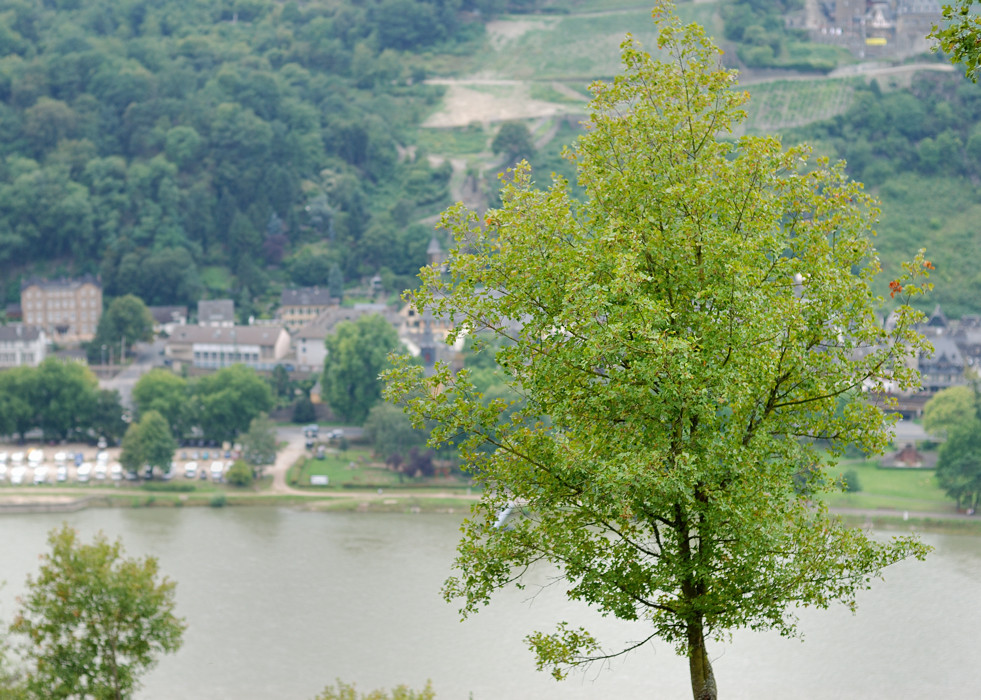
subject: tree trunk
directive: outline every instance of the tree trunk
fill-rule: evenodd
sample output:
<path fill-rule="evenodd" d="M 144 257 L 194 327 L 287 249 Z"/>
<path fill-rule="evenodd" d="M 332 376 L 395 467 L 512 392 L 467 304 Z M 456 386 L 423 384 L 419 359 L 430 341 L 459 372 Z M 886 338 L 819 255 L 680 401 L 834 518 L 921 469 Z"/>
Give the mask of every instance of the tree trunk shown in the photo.
<path fill-rule="evenodd" d="M 717 700 L 717 690 L 713 670 L 706 651 L 705 642 L 701 622 L 688 624 L 688 653 L 691 683 L 694 700 Z"/>

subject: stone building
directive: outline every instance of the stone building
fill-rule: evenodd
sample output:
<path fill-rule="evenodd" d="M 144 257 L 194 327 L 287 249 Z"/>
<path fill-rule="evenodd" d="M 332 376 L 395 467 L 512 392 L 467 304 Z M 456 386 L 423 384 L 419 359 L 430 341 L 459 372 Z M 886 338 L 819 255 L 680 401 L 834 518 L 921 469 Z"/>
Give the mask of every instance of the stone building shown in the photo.
<path fill-rule="evenodd" d="M 81 278 L 69 279 L 45 280 L 36 278 L 27 280 L 21 287 L 21 307 L 25 326 L 42 330 L 53 340 L 59 342 L 74 342 L 91 340 L 95 335 L 103 307 L 102 286 L 95 277 L 86 276 Z"/>

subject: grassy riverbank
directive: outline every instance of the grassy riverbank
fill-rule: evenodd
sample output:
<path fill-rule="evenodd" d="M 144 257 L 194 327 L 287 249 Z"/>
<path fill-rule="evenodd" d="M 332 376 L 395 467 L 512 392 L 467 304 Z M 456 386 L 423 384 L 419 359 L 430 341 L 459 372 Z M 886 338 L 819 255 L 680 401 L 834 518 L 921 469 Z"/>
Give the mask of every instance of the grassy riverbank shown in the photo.
<path fill-rule="evenodd" d="M 319 511 L 344 511 L 370 513 L 442 513 L 458 515 L 467 512 L 480 493 L 459 476 L 434 479 L 400 479 L 398 474 L 373 461 L 367 451 L 355 449 L 318 459 L 302 458 L 288 471 L 287 482 L 292 488 L 291 493 L 274 493 L 271 489 L 272 477 L 266 476 L 251 487 L 243 489 L 224 484 L 189 482 L 153 482 L 143 487 L 121 484 L 113 487 L 89 485 L 29 487 L 0 487 L 0 513 L 5 511 L 4 504 L 23 504 L 5 512 L 26 512 L 24 504 L 36 503 L 39 509 L 77 509 L 83 507 L 109 507 L 113 508 L 283 506 Z M 960 515 L 937 484 L 932 470 L 880 469 L 870 460 L 843 460 L 828 473 L 832 479 L 849 472 L 859 481 L 859 492 L 825 494 L 825 502 L 849 524 L 876 529 L 981 534 L 981 519 Z M 309 486 L 311 475 L 329 476 L 329 486 Z"/>

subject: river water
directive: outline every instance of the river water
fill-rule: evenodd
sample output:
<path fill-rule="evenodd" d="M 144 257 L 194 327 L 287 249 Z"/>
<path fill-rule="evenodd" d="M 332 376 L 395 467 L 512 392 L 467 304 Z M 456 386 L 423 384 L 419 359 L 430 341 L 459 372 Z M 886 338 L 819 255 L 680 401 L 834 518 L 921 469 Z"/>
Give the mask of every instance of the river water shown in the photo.
<path fill-rule="evenodd" d="M 476 616 L 461 623 L 455 605 L 444 603 L 439 594 L 440 583 L 450 571 L 460 516 L 312 513 L 270 508 L 220 509 L 178 509 L 90 510 L 68 515 L 0 516 L 0 618 L 9 622 L 26 575 L 35 571 L 48 531 L 66 520 L 88 540 L 98 530 L 123 539 L 128 555 L 157 555 L 163 572 L 177 581 L 178 611 L 189 622 L 182 650 L 164 659 L 146 678 L 138 699 L 310 699 L 336 678 L 355 683 L 361 691 L 405 683 L 418 688 L 431 678 L 439 700 L 688 698 L 687 663 L 662 644 L 646 647 L 608 665 L 593 667 L 560 683 L 537 671 L 522 637 L 564 619 L 622 641 L 641 638 L 644 629 L 602 618 L 567 602 L 543 570 L 525 591 L 507 591 Z M 974 697 L 981 687 L 981 583 L 981 538 L 927 535 L 924 539 L 937 548 L 926 563 L 907 562 L 886 571 L 886 578 L 860 597 L 857 616 L 841 608 L 800 612 L 804 642 L 741 630 L 730 644 L 710 647 L 722 697 L 743 699 L 800 698 L 804 699 Z"/>

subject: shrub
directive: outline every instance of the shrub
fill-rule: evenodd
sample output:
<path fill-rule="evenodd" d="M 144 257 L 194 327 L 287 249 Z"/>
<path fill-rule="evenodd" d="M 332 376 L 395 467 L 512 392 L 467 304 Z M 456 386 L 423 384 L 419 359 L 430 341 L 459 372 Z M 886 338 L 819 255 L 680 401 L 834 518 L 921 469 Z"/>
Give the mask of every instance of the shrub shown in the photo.
<path fill-rule="evenodd" d="M 366 694 L 357 692 L 353 684 L 346 684 L 338 679 L 336 688 L 332 685 L 326 687 L 322 693 L 315 700 L 434 700 L 435 694 L 431 685 L 431 681 L 427 681 L 426 686 L 419 692 L 402 685 L 396 687 L 390 692 L 382 690 L 376 690 Z"/>
<path fill-rule="evenodd" d="M 235 461 L 228 471 L 225 478 L 229 484 L 240 487 L 247 487 L 252 485 L 254 479 L 254 475 L 251 466 L 243 460 L 240 459 Z"/>
<path fill-rule="evenodd" d="M 147 482 L 140 486 L 142 490 L 154 492 L 165 492 L 184 493 L 196 491 L 196 485 L 185 483 Z"/>
<path fill-rule="evenodd" d="M 848 469 L 843 473 L 842 478 L 844 489 L 846 492 L 853 493 L 862 491 L 857 471 L 854 469 Z"/>
<path fill-rule="evenodd" d="M 219 508 L 223 507 L 227 505 L 227 497 L 223 494 L 217 494 L 211 498 L 210 502 L 210 506 L 214 508 Z"/>

